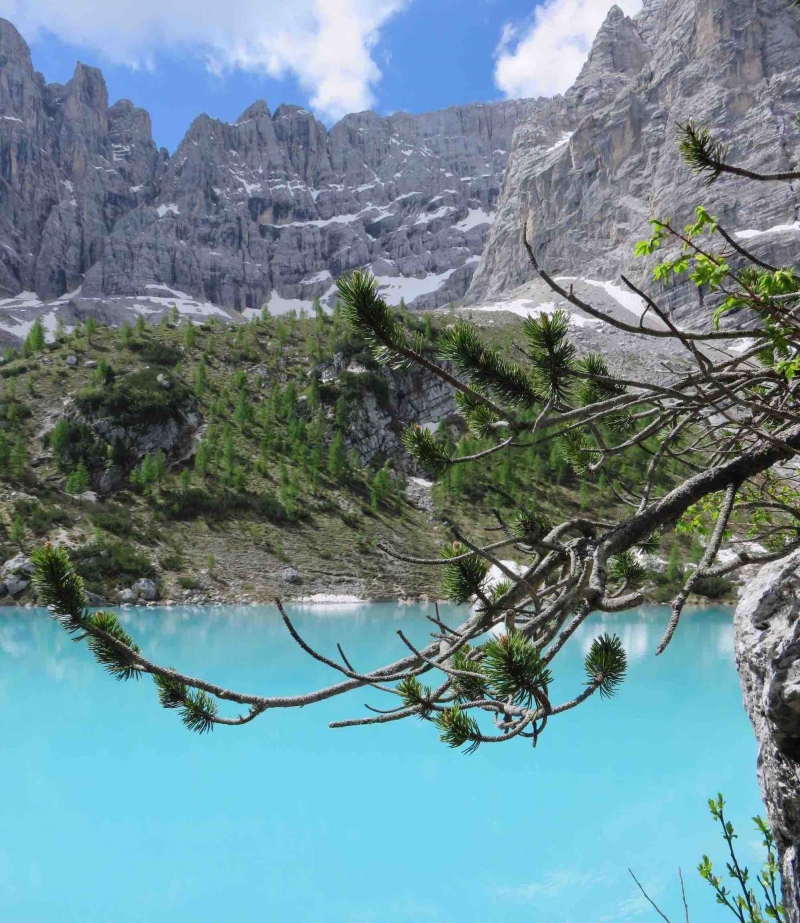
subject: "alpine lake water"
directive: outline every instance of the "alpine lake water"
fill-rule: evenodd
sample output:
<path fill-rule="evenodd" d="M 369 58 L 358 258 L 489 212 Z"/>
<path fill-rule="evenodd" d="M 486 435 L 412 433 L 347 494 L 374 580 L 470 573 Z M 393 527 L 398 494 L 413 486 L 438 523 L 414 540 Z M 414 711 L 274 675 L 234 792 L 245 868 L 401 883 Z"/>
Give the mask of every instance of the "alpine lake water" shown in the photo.
<path fill-rule="evenodd" d="M 249 725 L 198 737 L 158 705 L 152 681 L 117 683 L 40 610 L 4 609 L 0 615 L 0 783 L 3 793 L 0 851 L 0 918 L 17 923 L 181 923 L 372 923 L 518 923 L 584 923 L 657 918 L 628 875 L 629 866 L 673 919 L 683 919 L 677 870 L 682 867 L 693 921 L 725 919 L 695 867 L 705 851 L 724 869 L 722 844 L 707 812 L 706 797 L 722 791 L 738 832 L 741 857 L 754 866 L 761 855 L 750 817 L 763 812 L 755 774 L 756 744 L 743 708 L 733 658 L 732 610 L 721 607 L 691 610 L 664 656 L 653 656 L 668 615 L 665 609 L 645 608 L 618 616 L 593 617 L 563 651 L 554 667 L 553 702 L 571 698 L 583 689 L 583 658 L 594 636 L 606 630 L 620 635 L 630 658 L 629 676 L 615 700 L 594 700 L 551 722 L 534 750 L 527 741 L 484 747 L 469 757 L 442 745 L 431 725 L 416 721 L 371 728 L 329 730 L 327 721 L 364 714 L 363 704 L 392 707 L 377 691 L 362 691 L 300 710 L 270 712 Z M 300 652 L 273 608 L 123 609 L 125 627 L 150 658 L 233 688 L 265 693 L 298 693 L 333 681 L 329 670 Z M 423 606 L 371 605 L 292 608 L 294 622 L 310 644 L 334 657 L 338 640 L 357 669 L 367 669 L 404 655 L 397 628 L 422 646 L 432 629 Z M 443 607 L 443 616 L 454 623 L 457 613 Z"/>

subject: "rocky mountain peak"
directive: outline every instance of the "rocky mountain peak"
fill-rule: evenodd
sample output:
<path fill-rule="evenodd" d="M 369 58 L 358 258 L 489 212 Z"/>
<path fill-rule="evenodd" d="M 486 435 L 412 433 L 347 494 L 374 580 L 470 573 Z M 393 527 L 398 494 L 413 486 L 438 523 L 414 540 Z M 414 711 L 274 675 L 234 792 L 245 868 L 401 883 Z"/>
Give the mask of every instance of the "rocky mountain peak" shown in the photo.
<path fill-rule="evenodd" d="M 465 297 L 478 304 L 529 282 L 532 273 L 518 236 L 524 219 L 536 250 L 551 269 L 611 283 L 621 268 L 642 278 L 643 267 L 631 263 L 633 246 L 653 214 L 681 215 L 698 200 L 710 204 L 733 230 L 762 234 L 776 261 L 797 258 L 797 198 L 790 188 L 743 192 L 743 184 L 720 183 L 707 193 L 680 162 L 676 148 L 676 123 L 693 117 L 715 126 L 738 160 L 753 166 L 796 163 L 800 132 L 793 119 L 800 105 L 800 15 L 781 0 L 648 0 L 633 20 L 618 7 L 611 8 L 574 86 L 562 97 L 457 106 L 421 115 L 354 112 L 329 129 L 301 106 L 281 105 L 272 114 L 264 99 L 252 103 L 233 124 L 198 115 L 172 157 L 155 150 L 148 114 L 125 100 L 110 106 L 101 72 L 80 64 L 67 86 L 48 85 L 33 72 L 27 47 L 11 23 L 0 24 L 0 114 L 0 242 L 0 290 L 13 300 L 0 307 L 0 328 L 12 336 L 31 312 L 101 312 L 111 320 L 134 305 L 155 314 L 168 309 L 167 294 L 188 314 L 251 312 L 309 308 L 315 296 L 332 303 L 336 275 L 353 268 L 371 267 L 387 300 L 427 311 Z M 682 294 L 668 294 L 678 308 Z M 82 286 L 80 299 L 67 294 Z"/>
<path fill-rule="evenodd" d="M 8 20 L 0 17 L 0 57 L 0 63 L 4 68 L 10 63 L 27 63 L 29 70 L 33 72 L 29 47 L 15 26 Z"/>
<path fill-rule="evenodd" d="M 80 96 L 82 102 L 94 108 L 108 108 L 108 94 L 104 77 L 100 69 L 77 62 L 72 79 L 66 84 L 68 91 Z"/>
<path fill-rule="evenodd" d="M 776 265 L 796 264 L 800 255 L 797 193 L 787 184 L 761 184 L 727 179 L 707 189 L 681 160 L 677 144 L 678 125 L 694 119 L 711 127 L 722 142 L 731 144 L 731 157 L 744 166 L 761 170 L 797 169 L 800 164 L 800 129 L 795 120 L 800 104 L 800 13 L 781 0 L 648 0 L 633 21 L 614 9 L 595 40 L 588 62 L 571 90 L 528 115 L 516 128 L 511 158 L 496 219 L 466 300 L 472 303 L 488 302 L 534 280 L 533 270 L 518 236 L 523 220 L 538 257 L 550 271 L 614 286 L 621 271 L 654 291 L 687 322 L 707 321 L 707 313 L 690 284 L 656 292 L 645 263 L 632 257 L 635 242 L 646 234 L 648 218 L 671 215 L 679 224 L 689 220 L 696 205 L 702 203 L 735 234 L 741 234 Z"/>
<path fill-rule="evenodd" d="M 593 43 L 586 62 L 569 93 L 576 98 L 576 104 L 588 107 L 599 104 L 612 92 L 616 93 L 633 77 L 638 74 L 651 57 L 652 52 L 639 33 L 633 20 L 615 5 L 610 10 Z"/>
<path fill-rule="evenodd" d="M 282 104 L 276 109 L 273 120 L 292 119 L 299 117 L 304 118 L 314 118 L 312 114 L 305 108 L 294 104 Z"/>
<path fill-rule="evenodd" d="M 258 120 L 264 118 L 272 118 L 266 101 L 262 99 L 256 101 L 247 107 L 237 119 L 237 124 L 250 120 Z"/>
<path fill-rule="evenodd" d="M 30 110 L 39 92 L 39 83 L 34 74 L 29 48 L 16 28 L 7 20 L 0 18 L 0 114 L 18 117 Z"/>
<path fill-rule="evenodd" d="M 330 301 L 337 274 L 369 265 L 379 274 L 386 298 L 425 309 L 463 298 L 490 227 L 515 125 L 533 103 L 524 101 L 464 106 L 418 116 L 402 113 L 384 119 L 372 111 L 350 115 L 329 130 L 302 106 L 281 105 L 271 114 L 265 100 L 254 101 L 232 125 L 202 114 L 195 119 L 171 158 L 155 150 L 148 114 L 125 100 L 110 106 L 101 72 L 80 64 L 64 87 L 34 79 L 26 46 L 9 23 L 5 44 L 20 51 L 18 63 L 0 61 L 0 97 L 9 86 L 21 112 L 0 135 L 0 171 L 8 185 L 0 188 L 0 288 L 8 295 L 6 319 L 0 304 L 0 329 L 12 334 L 29 310 L 76 315 L 90 311 L 112 320 L 135 304 L 154 312 L 169 309 L 160 302 L 171 292 L 187 311 L 241 312 L 309 307 L 315 295 Z"/>

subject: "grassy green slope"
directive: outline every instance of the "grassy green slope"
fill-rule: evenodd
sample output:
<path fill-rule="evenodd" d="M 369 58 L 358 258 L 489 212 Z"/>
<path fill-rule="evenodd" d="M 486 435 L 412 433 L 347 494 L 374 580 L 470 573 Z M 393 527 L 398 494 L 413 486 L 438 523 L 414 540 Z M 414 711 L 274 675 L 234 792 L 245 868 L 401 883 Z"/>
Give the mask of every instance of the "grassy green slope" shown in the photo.
<path fill-rule="evenodd" d="M 457 523 L 478 539 L 496 539 L 494 509 L 506 517 L 519 502 L 555 517 L 578 514 L 609 515 L 619 511 L 614 496 L 601 484 L 581 487 L 550 443 L 513 457 L 497 456 L 475 468 L 461 465 L 433 491 L 437 510 L 433 517 L 407 500 L 403 475 L 394 476 L 395 459 L 379 474 L 385 458 L 364 466 L 348 450 L 354 406 L 370 392 L 380 401 L 386 386 L 379 368 L 337 317 L 263 319 L 237 328 L 207 323 L 195 327 L 165 322 L 154 328 L 83 329 L 21 357 L 10 357 L 2 367 L 0 458 L 0 551 L 5 559 L 50 537 L 69 544 L 90 589 L 112 600 L 139 576 L 157 580 L 162 598 L 180 601 L 256 601 L 321 593 L 380 598 L 438 595 L 438 571 L 396 562 L 377 547 L 383 541 L 418 557 L 433 557 L 450 535 L 444 519 Z M 183 424 L 187 436 L 161 458 L 156 450 L 138 458 L 113 433 L 146 433 Z M 451 426 L 443 436 L 465 454 L 481 446 Z M 366 370 L 360 374 L 329 374 L 336 356 L 342 368 L 353 360 Z M 416 320 L 419 330 L 432 340 L 430 320 Z M 98 501 L 84 495 L 87 488 L 99 493 Z"/>

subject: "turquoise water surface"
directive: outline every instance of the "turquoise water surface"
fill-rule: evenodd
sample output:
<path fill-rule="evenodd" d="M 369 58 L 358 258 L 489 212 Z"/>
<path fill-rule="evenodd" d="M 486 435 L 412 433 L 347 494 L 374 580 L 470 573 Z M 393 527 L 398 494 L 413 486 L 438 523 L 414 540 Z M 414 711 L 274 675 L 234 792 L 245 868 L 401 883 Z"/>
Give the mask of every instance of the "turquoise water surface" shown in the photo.
<path fill-rule="evenodd" d="M 550 923 L 656 919 L 627 875 L 629 865 L 674 919 L 679 917 L 678 865 L 683 868 L 694 921 L 726 919 L 698 881 L 695 865 L 704 851 L 723 859 L 704 801 L 711 793 L 725 792 L 747 862 L 758 856 L 749 818 L 761 808 L 755 774 L 756 747 L 742 704 L 733 660 L 731 610 L 709 609 L 689 612 L 666 654 L 653 657 L 667 614 L 658 608 L 592 620 L 564 651 L 556 665 L 553 701 L 570 698 L 582 689 L 582 656 L 595 634 L 607 629 L 621 635 L 631 660 L 629 678 L 615 701 L 593 701 L 551 723 L 534 751 L 527 741 L 483 748 L 467 757 L 440 744 L 431 725 L 416 723 L 331 731 L 326 722 L 363 713 L 362 703 L 391 707 L 377 692 L 362 692 L 302 710 L 269 713 L 249 725 L 200 737 L 183 729 L 175 714 L 159 708 L 151 680 L 117 683 L 39 609 L 0 611 L 0 784 L 1 788 L 0 919 L 22 923 L 183 923 L 372 923 L 452 923 Z M 266 693 L 298 693 L 332 681 L 326 668 L 301 654 L 272 608 L 176 609 L 123 610 L 126 627 L 149 657 L 231 687 Z M 294 610 L 297 626 L 310 642 L 335 657 L 338 640 L 357 668 L 366 669 L 405 654 L 395 632 L 399 626 L 421 646 L 431 630 L 421 607 L 385 605 Z"/>

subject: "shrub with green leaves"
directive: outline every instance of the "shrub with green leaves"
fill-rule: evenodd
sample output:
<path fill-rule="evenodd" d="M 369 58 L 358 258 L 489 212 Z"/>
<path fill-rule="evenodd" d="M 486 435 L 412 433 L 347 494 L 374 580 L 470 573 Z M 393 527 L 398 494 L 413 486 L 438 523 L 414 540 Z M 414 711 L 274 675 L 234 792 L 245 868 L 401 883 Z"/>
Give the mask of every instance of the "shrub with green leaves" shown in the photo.
<path fill-rule="evenodd" d="M 89 386 L 77 394 L 75 404 L 82 412 L 94 418 L 107 418 L 122 426 L 130 426 L 163 422 L 177 417 L 192 406 L 192 396 L 188 388 L 170 372 L 163 369 L 144 368 L 119 377 L 109 386 Z M 167 383 L 160 383 L 159 376 Z"/>
<path fill-rule="evenodd" d="M 104 593 L 106 583 L 117 584 L 129 584 L 140 578 L 154 579 L 157 573 L 149 557 L 126 542 L 100 538 L 69 551 L 69 557 L 76 574 L 85 580 L 87 585 L 98 592 Z"/>

